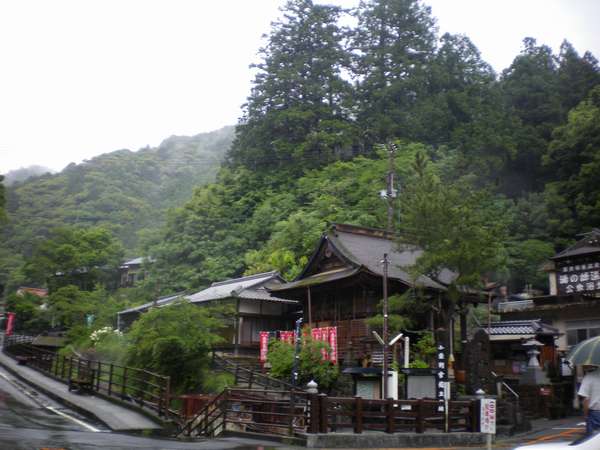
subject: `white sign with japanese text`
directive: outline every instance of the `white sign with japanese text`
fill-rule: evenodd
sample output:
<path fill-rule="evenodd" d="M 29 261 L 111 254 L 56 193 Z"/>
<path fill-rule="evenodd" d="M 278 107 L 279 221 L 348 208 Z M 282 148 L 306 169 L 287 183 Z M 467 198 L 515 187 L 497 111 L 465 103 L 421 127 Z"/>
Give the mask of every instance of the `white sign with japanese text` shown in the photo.
<path fill-rule="evenodd" d="M 496 433 L 496 399 L 482 399 L 480 405 L 481 403 L 480 416 L 480 423 L 481 427 L 480 431 L 483 433 L 494 434 Z"/>

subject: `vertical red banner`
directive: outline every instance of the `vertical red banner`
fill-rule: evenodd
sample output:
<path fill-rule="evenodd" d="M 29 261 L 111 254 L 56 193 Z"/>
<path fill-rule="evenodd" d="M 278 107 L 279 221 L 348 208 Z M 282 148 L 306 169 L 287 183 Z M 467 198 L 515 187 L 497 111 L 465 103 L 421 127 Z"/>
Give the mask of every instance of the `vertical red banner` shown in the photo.
<path fill-rule="evenodd" d="M 15 315 L 16 314 L 12 312 L 8 312 L 7 315 L 7 322 L 5 332 L 5 336 L 9 336 L 13 334 Z"/>
<path fill-rule="evenodd" d="M 280 340 L 289 344 L 294 344 L 294 336 L 295 332 L 293 331 L 280 331 Z"/>
<path fill-rule="evenodd" d="M 325 327 L 321 328 L 321 341 L 328 344 L 329 338 L 329 327 Z M 330 359 L 330 357 L 329 353 L 327 349 L 323 348 L 321 351 L 323 359 L 324 360 L 326 361 Z"/>
<path fill-rule="evenodd" d="M 269 336 L 269 332 L 267 331 L 261 331 L 259 335 L 260 350 L 259 357 L 259 361 L 264 364 L 267 360 L 268 348 Z"/>
<path fill-rule="evenodd" d="M 328 341 L 330 348 L 330 359 L 333 364 L 337 364 L 338 360 L 338 356 L 337 335 L 337 327 L 330 327 L 329 330 L 329 336 L 328 334 L 329 341 Z"/>

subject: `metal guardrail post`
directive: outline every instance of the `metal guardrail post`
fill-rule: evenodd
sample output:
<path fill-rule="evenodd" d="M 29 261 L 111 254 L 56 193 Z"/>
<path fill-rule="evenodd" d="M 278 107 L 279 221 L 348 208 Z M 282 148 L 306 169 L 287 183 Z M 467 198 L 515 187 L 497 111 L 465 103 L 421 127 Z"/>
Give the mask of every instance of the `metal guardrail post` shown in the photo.
<path fill-rule="evenodd" d="M 121 398 L 124 399 L 126 394 L 127 376 L 128 367 L 124 367 L 123 370 L 121 380 L 121 385 L 122 383 L 121 390 Z"/>
<path fill-rule="evenodd" d="M 112 392 L 112 387 L 113 377 L 114 367 L 112 363 L 111 363 L 109 367 L 109 372 L 108 391 L 108 395 L 111 396 Z"/>
<path fill-rule="evenodd" d="M 100 381 L 102 370 L 102 364 L 99 360 L 97 363 L 96 386 L 96 391 L 99 392 L 100 390 Z"/>

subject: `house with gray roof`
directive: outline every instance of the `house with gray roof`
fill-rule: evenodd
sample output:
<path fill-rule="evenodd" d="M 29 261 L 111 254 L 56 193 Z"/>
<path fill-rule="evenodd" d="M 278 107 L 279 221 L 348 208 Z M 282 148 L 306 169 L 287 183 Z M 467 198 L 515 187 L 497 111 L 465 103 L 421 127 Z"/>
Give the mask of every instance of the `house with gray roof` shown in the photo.
<path fill-rule="evenodd" d="M 600 229 L 593 228 L 590 232 L 579 235 L 580 239 L 570 246 L 554 255 L 543 267 L 548 272 L 549 293 L 520 301 L 504 301 L 497 304 L 497 312 L 501 315 L 503 320 L 522 320 L 539 319 L 559 330 L 560 335 L 557 341 L 558 350 L 564 352 L 573 346 L 589 338 L 600 335 Z"/>
<path fill-rule="evenodd" d="M 119 322 L 125 326 L 132 323 L 142 313 L 153 307 L 165 307 L 178 300 L 186 301 L 201 307 L 221 305 L 230 305 L 233 312 L 229 325 L 222 332 L 227 343 L 221 346 L 223 350 L 232 350 L 236 352 L 257 353 L 259 342 L 259 335 L 261 331 L 271 331 L 290 330 L 299 313 L 299 303 L 294 300 L 281 298 L 270 292 L 268 288 L 273 288 L 285 282 L 278 272 L 261 273 L 212 283 L 208 288 L 191 294 L 176 294 L 142 305 L 119 312 Z"/>

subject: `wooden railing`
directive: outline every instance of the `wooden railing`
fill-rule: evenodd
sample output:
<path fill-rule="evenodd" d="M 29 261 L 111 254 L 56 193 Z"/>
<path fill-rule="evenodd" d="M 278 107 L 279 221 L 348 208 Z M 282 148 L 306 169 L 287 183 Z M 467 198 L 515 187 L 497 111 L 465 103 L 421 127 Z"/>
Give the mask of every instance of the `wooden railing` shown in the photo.
<path fill-rule="evenodd" d="M 307 433 L 328 433 L 343 432 L 358 433 L 378 431 L 387 433 L 406 432 L 423 433 L 434 430 L 445 432 L 455 432 L 459 431 L 474 432 L 478 431 L 478 401 L 448 401 L 448 414 L 441 408 L 443 404 L 436 400 L 371 400 L 358 397 L 351 398 L 329 397 L 324 394 L 310 394 L 298 391 L 273 391 L 242 389 L 226 389 L 202 409 L 197 416 L 186 423 L 181 430 L 181 435 L 214 437 L 226 430 L 253 432 L 278 435 L 292 436 L 300 432 Z"/>
<path fill-rule="evenodd" d="M 56 353 L 51 352 L 9 338 L 4 341 L 4 350 L 9 356 L 62 382 L 69 383 L 84 376 L 91 378 L 90 386 L 92 391 L 128 402 L 156 415 L 178 421 L 178 413 L 170 408 L 170 378 L 165 376 L 141 369 L 81 358 L 60 356 Z"/>
<path fill-rule="evenodd" d="M 403 432 L 410 432 L 423 433 L 427 430 L 435 430 L 447 432 L 464 431 L 477 431 L 478 427 L 477 418 L 477 401 L 448 401 L 448 415 L 443 408 L 444 403 L 436 400 L 371 400 L 358 397 L 351 398 L 329 397 L 322 394 L 310 399 L 311 417 L 318 418 L 317 422 L 311 422 L 309 432 L 313 433 L 346 432 L 362 433 L 364 431 L 380 431 L 388 433 Z"/>
<path fill-rule="evenodd" d="M 192 419 L 181 428 L 181 435 L 214 437 L 226 430 L 231 430 L 267 434 L 292 436 L 299 432 L 306 432 L 309 419 L 307 403 L 308 394 L 302 392 L 253 389 L 231 389 L 227 388 L 210 402 Z"/>
<path fill-rule="evenodd" d="M 273 389 L 286 390 L 292 390 L 296 389 L 292 384 L 269 376 L 255 370 L 246 368 L 227 359 L 218 355 L 213 352 L 213 365 L 218 368 L 234 375 L 234 384 L 237 385 L 240 383 L 246 383 L 249 390 L 250 389 L 261 387 L 267 390 Z"/>

